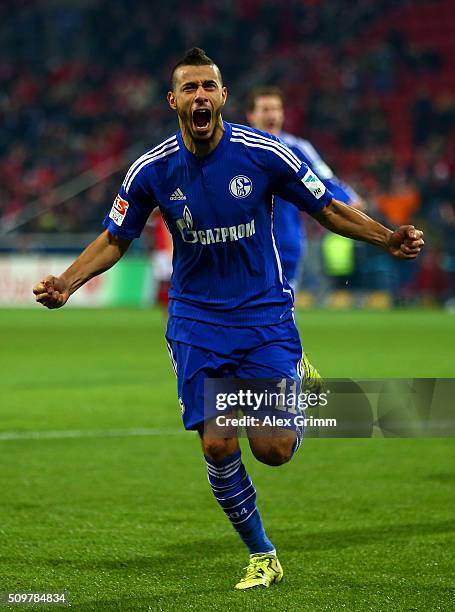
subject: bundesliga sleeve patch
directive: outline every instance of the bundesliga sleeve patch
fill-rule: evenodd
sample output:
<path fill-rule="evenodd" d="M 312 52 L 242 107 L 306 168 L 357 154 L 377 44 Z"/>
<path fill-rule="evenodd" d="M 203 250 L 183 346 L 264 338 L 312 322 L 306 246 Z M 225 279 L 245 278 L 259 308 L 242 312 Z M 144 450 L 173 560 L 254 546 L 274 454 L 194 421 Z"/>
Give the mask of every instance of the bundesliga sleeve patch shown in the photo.
<path fill-rule="evenodd" d="M 326 190 L 325 186 L 315 174 L 309 169 L 308 169 L 306 173 L 302 179 L 302 181 L 306 188 L 311 192 L 313 196 L 317 199 L 321 198 L 324 194 Z"/>
<path fill-rule="evenodd" d="M 119 226 L 123 225 L 122 224 L 129 206 L 129 203 L 118 195 L 115 199 L 111 210 L 108 216 Z"/>

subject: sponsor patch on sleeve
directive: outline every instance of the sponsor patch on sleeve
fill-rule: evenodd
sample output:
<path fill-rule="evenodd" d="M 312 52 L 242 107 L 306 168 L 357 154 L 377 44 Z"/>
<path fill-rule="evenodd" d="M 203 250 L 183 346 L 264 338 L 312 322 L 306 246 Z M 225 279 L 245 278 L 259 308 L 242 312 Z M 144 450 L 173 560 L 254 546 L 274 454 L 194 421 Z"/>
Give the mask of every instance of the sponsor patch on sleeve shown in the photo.
<path fill-rule="evenodd" d="M 118 195 L 117 196 L 114 201 L 113 205 L 109 214 L 109 217 L 119 226 L 121 226 L 127 212 L 129 205 L 129 203 Z"/>
<path fill-rule="evenodd" d="M 305 186 L 312 194 L 316 199 L 318 199 L 323 196 L 326 190 L 325 186 L 315 174 L 309 169 L 308 169 L 306 173 L 302 179 L 302 181 Z"/>

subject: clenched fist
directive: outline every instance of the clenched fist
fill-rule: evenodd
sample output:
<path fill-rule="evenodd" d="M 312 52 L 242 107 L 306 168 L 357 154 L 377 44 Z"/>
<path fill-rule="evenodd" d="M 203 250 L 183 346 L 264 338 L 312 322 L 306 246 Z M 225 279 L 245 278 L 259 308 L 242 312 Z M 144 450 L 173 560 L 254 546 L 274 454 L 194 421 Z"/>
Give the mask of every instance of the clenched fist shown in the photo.
<path fill-rule="evenodd" d="M 424 244 L 423 235 L 423 231 L 416 229 L 412 224 L 400 227 L 390 235 L 387 247 L 390 254 L 401 259 L 415 259 L 419 254 Z"/>
<path fill-rule="evenodd" d="M 49 275 L 42 280 L 34 287 L 33 292 L 36 297 L 36 301 L 51 309 L 62 307 L 67 301 L 70 295 L 66 283 L 62 278 Z"/>

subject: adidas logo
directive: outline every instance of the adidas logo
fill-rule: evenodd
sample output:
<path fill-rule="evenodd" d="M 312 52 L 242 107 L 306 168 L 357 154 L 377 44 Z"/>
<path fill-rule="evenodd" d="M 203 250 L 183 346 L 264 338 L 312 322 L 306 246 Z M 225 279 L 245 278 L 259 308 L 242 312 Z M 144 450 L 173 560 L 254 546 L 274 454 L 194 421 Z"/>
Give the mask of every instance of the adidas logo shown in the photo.
<path fill-rule="evenodd" d="M 180 188 L 178 188 L 171 194 L 170 199 L 172 201 L 184 201 L 187 199 L 185 195 L 183 193 Z"/>

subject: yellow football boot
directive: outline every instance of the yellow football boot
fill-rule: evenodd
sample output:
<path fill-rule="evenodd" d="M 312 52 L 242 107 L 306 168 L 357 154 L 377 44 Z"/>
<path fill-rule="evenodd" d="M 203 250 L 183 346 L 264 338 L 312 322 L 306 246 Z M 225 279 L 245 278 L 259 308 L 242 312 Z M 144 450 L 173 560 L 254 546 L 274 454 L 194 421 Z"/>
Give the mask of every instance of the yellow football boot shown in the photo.
<path fill-rule="evenodd" d="M 266 588 L 281 581 L 283 577 L 283 570 L 279 561 L 275 555 L 268 553 L 261 553 L 252 555 L 244 577 L 235 585 L 235 589 L 244 590 L 254 588 Z"/>
<path fill-rule="evenodd" d="M 318 394 L 322 393 L 324 386 L 324 382 L 321 376 L 318 371 L 310 362 L 305 352 L 303 352 L 302 360 L 301 360 L 303 372 L 303 378 L 302 391 L 312 392 Z"/>

